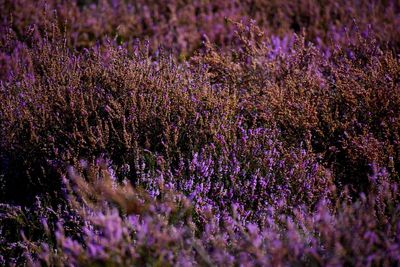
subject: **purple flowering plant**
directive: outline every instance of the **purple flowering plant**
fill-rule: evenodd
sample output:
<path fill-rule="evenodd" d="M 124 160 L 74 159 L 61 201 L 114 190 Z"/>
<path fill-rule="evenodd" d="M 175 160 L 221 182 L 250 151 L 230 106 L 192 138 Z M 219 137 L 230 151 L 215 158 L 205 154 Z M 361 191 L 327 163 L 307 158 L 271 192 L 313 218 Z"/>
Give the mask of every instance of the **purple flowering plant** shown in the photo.
<path fill-rule="evenodd" d="M 400 261 L 400 57 L 400 5 L 395 1 L 307 1 L 159 1 L 99 0 L 60 1 L 0 0 L 0 266 L 379 266 L 397 266 Z"/>

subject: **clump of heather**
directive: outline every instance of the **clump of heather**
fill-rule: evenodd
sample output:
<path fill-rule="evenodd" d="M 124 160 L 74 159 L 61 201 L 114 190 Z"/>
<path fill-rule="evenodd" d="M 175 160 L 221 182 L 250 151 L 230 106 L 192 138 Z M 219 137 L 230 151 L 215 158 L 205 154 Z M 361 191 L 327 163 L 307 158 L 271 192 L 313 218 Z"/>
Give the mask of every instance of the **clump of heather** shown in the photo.
<path fill-rule="evenodd" d="M 71 46 L 77 48 L 91 47 L 97 43 L 106 41 L 108 37 L 113 38 L 120 43 L 129 43 L 138 38 L 148 38 L 152 40 L 151 47 L 155 51 L 159 45 L 166 46 L 182 59 L 189 57 L 198 49 L 204 35 L 221 47 L 231 47 L 234 42 L 233 26 L 226 23 L 225 18 L 247 22 L 254 20 L 268 35 L 286 38 L 294 33 L 300 33 L 305 29 L 308 39 L 325 47 L 334 44 L 349 44 L 347 36 L 352 35 L 350 29 L 357 28 L 362 32 L 367 32 L 371 25 L 376 31 L 378 40 L 382 45 L 389 43 L 392 48 L 399 52 L 400 31 L 398 26 L 400 6 L 396 0 L 385 1 L 369 0 L 356 1 L 306 0 L 295 1 L 265 0 L 246 1 L 232 0 L 209 1 L 195 0 L 189 4 L 181 0 L 158 0 L 154 1 L 138 0 L 106 0 L 94 1 L 77 0 L 73 1 L 41 0 L 37 1 L 25 0 L 1 0 L 2 19 L 0 23 L 12 27 L 20 38 L 24 40 L 27 32 L 33 27 L 52 36 L 49 26 L 53 23 L 67 34 L 67 43 Z"/>
<path fill-rule="evenodd" d="M 400 250 L 399 241 L 399 223 L 400 207 L 398 202 L 394 201 L 399 192 L 397 187 L 387 183 L 387 172 L 378 169 L 370 178 L 375 187 L 368 195 L 362 194 L 358 200 L 354 202 L 344 200 L 336 202 L 333 208 L 328 208 L 327 202 L 321 201 L 313 211 L 308 211 L 302 207 L 294 208 L 292 214 L 286 214 L 270 206 L 268 212 L 257 222 L 246 216 L 244 211 L 235 203 L 223 212 L 211 204 L 195 204 L 177 190 L 172 183 L 167 183 L 161 175 L 148 173 L 143 175 L 152 177 L 155 184 L 150 191 L 131 186 L 127 180 L 118 183 L 113 171 L 106 162 L 101 161 L 97 166 L 85 166 L 84 171 L 88 175 L 83 177 L 74 169 L 69 170 L 68 179 L 64 179 L 64 187 L 70 206 L 68 217 L 59 216 L 56 221 L 48 219 L 52 216 L 48 211 L 40 214 L 41 227 L 46 234 L 42 239 L 32 242 L 24 235 L 24 240 L 17 243 L 29 265 L 36 266 L 46 265 L 53 266 L 63 265 L 67 262 L 72 266 L 109 265 L 113 266 L 138 265 L 171 265 L 186 266 L 209 265 L 280 265 L 284 266 L 297 265 L 381 265 L 388 266 L 398 263 Z M 6 221 L 10 217 L 25 216 L 18 207 L 10 207 Z"/>
<path fill-rule="evenodd" d="M 178 1 L 6 1 L 0 3 L 0 265 L 61 266 L 127 266 L 134 265 L 179 266 L 394 266 L 400 263 L 400 110 L 399 5 L 394 1 L 299 1 L 292 3 L 285 1 L 195 1 L 189 4 Z"/>

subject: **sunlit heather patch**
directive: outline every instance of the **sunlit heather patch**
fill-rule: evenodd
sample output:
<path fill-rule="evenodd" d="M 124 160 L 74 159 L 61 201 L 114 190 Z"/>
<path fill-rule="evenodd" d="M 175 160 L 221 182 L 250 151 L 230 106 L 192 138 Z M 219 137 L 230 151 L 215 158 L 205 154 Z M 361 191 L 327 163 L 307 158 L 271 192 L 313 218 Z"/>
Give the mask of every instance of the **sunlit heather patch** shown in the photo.
<path fill-rule="evenodd" d="M 228 1 L 193 1 L 189 4 L 173 1 L 52 1 L 7 0 L 0 2 L 0 159 L 0 265 L 9 266 L 373 266 L 398 266 L 400 261 L 400 209 L 399 174 L 400 170 L 399 7 L 395 1 Z"/>

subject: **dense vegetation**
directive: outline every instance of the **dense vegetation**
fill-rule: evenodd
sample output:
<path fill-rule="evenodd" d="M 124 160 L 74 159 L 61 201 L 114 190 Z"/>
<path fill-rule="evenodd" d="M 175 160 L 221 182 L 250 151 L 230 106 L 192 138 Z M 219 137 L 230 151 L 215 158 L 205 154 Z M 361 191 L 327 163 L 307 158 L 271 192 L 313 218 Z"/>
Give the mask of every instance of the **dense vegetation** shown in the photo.
<path fill-rule="evenodd" d="M 400 8 L 398 1 L 318 1 L 314 0 L 282 1 L 252 0 L 232 1 L 182 0 L 160 1 L 60 1 L 0 0 L 0 265 L 63 266 L 304 266 L 397 266 L 400 262 Z"/>

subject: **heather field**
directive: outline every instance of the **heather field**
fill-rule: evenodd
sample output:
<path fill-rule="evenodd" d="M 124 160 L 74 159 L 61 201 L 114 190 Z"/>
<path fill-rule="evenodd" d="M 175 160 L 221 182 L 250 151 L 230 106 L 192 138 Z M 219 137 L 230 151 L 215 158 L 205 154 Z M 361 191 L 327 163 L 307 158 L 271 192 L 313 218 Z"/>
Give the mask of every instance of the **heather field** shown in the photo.
<path fill-rule="evenodd" d="M 0 0 L 0 266 L 351 266 L 400 266 L 400 2 L 396 0 L 192 0 L 102 0 L 96 1 L 86 0 Z"/>

